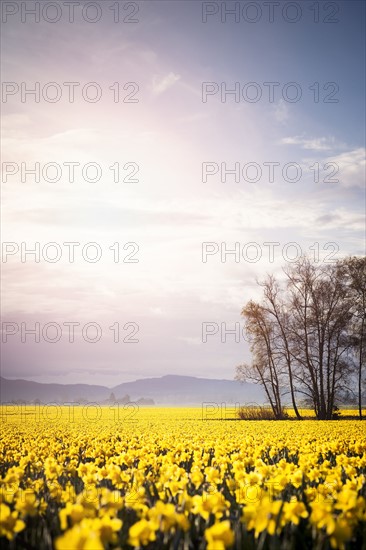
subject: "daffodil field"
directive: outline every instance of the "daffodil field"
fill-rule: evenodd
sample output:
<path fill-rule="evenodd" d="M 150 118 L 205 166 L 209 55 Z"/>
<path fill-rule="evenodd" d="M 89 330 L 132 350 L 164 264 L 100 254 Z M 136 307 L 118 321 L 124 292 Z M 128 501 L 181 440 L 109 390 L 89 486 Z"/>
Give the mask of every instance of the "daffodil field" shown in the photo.
<path fill-rule="evenodd" d="M 164 549 L 178 550 L 267 549 L 360 549 L 366 547 L 366 423 L 357 420 L 319 421 L 239 421 L 234 418 L 205 418 L 200 408 L 124 409 L 121 414 L 108 407 L 85 411 L 80 407 L 57 407 L 43 411 L 34 407 L 8 407 L 2 410 L 0 548 L 41 550 Z"/>

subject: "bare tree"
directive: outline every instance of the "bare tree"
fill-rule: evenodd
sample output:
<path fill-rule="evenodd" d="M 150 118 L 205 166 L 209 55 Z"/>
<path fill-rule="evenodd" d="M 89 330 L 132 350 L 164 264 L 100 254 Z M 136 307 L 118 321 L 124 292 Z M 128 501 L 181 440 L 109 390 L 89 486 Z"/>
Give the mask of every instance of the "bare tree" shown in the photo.
<path fill-rule="evenodd" d="M 269 315 L 273 317 L 277 331 L 275 348 L 277 353 L 284 363 L 287 369 L 288 382 L 289 382 L 292 405 L 297 418 L 302 419 L 296 403 L 293 370 L 294 370 L 293 357 L 291 352 L 290 329 L 290 323 L 291 317 L 285 301 L 282 297 L 279 283 L 274 276 L 269 276 L 261 285 L 263 288 L 265 300 L 264 305 L 265 310 Z"/>
<path fill-rule="evenodd" d="M 362 419 L 362 388 L 366 381 L 362 377 L 365 369 L 366 361 L 366 257 L 350 257 L 345 260 L 343 265 L 346 271 L 346 274 L 350 297 L 352 304 L 352 339 L 353 349 L 356 360 L 356 365 L 358 385 L 358 406 L 360 419 Z"/>
<path fill-rule="evenodd" d="M 261 384 L 264 389 L 274 414 L 275 418 L 279 419 L 283 417 L 283 409 L 281 393 L 281 389 L 283 385 L 283 374 L 278 356 L 274 347 L 274 332 L 275 326 L 268 313 L 260 304 L 250 301 L 243 310 L 242 313 L 245 319 L 245 326 L 246 334 L 249 340 L 253 357 L 253 362 L 251 366 L 243 365 L 237 367 L 236 379 L 243 381 L 250 381 Z"/>
<path fill-rule="evenodd" d="M 302 258 L 285 271 L 287 276 L 290 305 L 293 313 L 292 318 L 292 331 L 293 355 L 300 367 L 301 377 L 296 376 L 297 380 L 305 386 L 305 393 L 311 397 L 316 414 L 318 419 L 331 419 L 336 398 L 347 385 L 351 370 L 347 356 L 350 346 L 348 335 L 348 330 L 351 317 L 351 303 L 347 295 L 347 289 L 344 277 L 344 272 L 338 264 L 315 265 L 307 258 Z"/>
<path fill-rule="evenodd" d="M 355 362 L 351 360 L 352 350 L 357 356 L 358 398 L 360 417 L 362 416 L 362 376 L 366 355 L 366 258 L 360 258 L 343 260 L 330 264 L 316 264 L 306 257 L 302 257 L 284 270 L 285 282 L 281 283 L 273 276 L 268 276 L 260 285 L 264 291 L 261 303 L 250 301 L 243 309 L 246 333 L 250 342 L 253 359 L 252 365 L 242 365 L 237 368 L 237 378 L 255 381 L 263 386 L 276 418 L 280 418 L 282 414 L 282 398 L 285 390 L 290 392 L 293 406 L 297 419 L 301 418 L 296 401 L 297 394 L 303 395 L 312 405 L 318 419 L 331 419 L 336 405 L 349 393 L 353 391 L 351 387 L 355 380 Z"/>

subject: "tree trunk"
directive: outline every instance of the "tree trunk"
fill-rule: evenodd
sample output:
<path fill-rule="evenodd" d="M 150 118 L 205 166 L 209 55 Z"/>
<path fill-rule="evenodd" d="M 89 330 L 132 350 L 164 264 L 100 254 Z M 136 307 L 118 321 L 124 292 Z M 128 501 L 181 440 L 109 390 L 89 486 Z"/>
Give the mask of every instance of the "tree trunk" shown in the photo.
<path fill-rule="evenodd" d="M 362 318 L 361 329 L 360 347 L 359 356 L 358 382 L 358 401 L 359 413 L 359 417 L 362 421 L 362 366 L 363 344 L 364 331 L 365 325 L 365 313 Z"/>

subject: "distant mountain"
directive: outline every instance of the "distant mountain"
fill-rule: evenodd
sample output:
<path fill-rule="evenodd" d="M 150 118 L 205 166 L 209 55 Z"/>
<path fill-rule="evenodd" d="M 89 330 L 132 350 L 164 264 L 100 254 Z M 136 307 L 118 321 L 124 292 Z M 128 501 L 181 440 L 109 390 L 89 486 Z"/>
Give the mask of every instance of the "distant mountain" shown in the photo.
<path fill-rule="evenodd" d="M 20 379 L 16 380 L 10 380 L 0 377 L 0 398 L 1 402 L 22 401 L 26 402 L 38 399 L 43 403 L 55 402 L 60 403 L 85 401 L 90 402 L 99 402 L 106 399 L 110 396 L 112 390 L 103 386 L 83 384 L 46 384 L 30 381 Z"/>
<path fill-rule="evenodd" d="M 167 405 L 200 405 L 204 402 L 227 403 L 233 403 L 238 402 L 242 404 L 252 402 L 264 403 L 265 399 L 263 390 L 257 385 L 247 383 L 243 384 L 233 380 L 219 379 L 210 379 L 176 375 L 168 375 L 158 378 L 148 378 L 120 384 L 111 390 L 117 395 L 122 394 L 129 394 L 133 402 L 141 395 L 145 397 L 154 399 L 156 404 Z"/>
<path fill-rule="evenodd" d="M 78 384 L 44 384 L 36 382 L 23 380 L 10 380 L 0 377 L 0 399 L 2 403 L 17 402 L 33 402 L 38 399 L 41 403 L 94 402 L 102 403 L 110 399 L 111 393 L 118 401 L 128 395 L 131 401 L 143 404 L 170 405 L 200 405 L 205 402 L 226 403 L 262 403 L 266 400 L 263 391 L 260 387 L 249 383 L 241 384 L 237 381 L 199 378 L 189 376 L 168 375 L 158 378 L 147 378 L 120 384 L 112 388 L 98 385 Z"/>

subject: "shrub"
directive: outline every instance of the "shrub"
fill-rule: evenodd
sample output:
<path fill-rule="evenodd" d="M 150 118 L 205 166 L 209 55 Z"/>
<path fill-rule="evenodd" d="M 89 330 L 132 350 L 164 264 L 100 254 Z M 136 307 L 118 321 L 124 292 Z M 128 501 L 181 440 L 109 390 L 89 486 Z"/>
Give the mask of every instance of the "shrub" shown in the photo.
<path fill-rule="evenodd" d="M 332 416 L 332 420 L 336 420 L 340 419 L 341 415 L 341 412 L 338 406 L 334 405 L 333 407 Z"/>
<path fill-rule="evenodd" d="M 287 419 L 289 416 L 285 409 L 282 409 L 281 416 L 277 417 L 273 412 L 272 408 L 268 407 L 257 407 L 243 406 L 238 410 L 238 415 L 241 420 L 272 420 Z"/>

